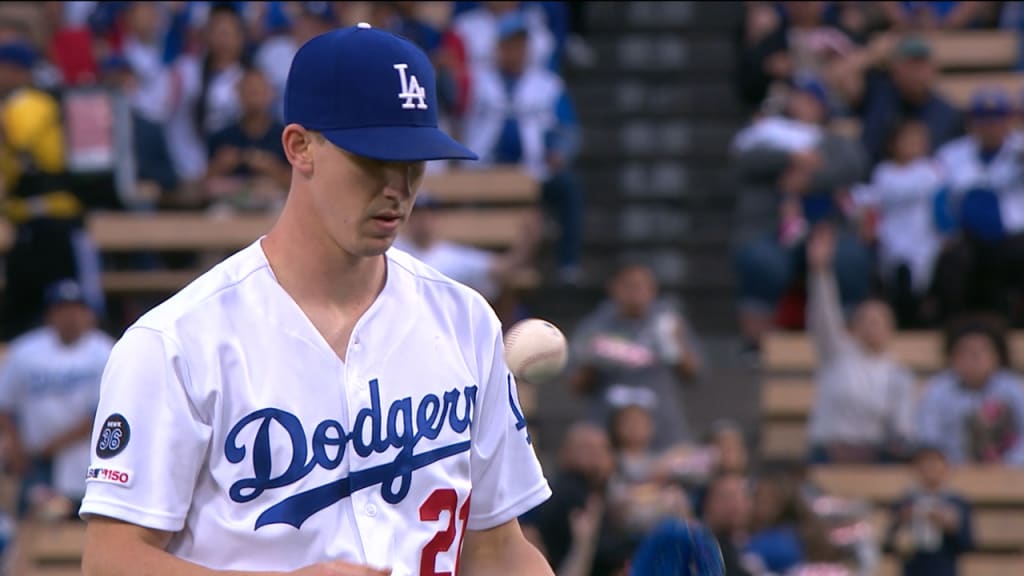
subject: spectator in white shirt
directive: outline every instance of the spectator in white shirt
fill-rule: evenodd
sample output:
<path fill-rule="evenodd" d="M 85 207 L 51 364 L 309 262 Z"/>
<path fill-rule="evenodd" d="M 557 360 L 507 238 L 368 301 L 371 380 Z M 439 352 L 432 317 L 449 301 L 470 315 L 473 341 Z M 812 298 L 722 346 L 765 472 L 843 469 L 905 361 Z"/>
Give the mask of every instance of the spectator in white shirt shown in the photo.
<path fill-rule="evenodd" d="M 887 353 L 892 331 L 892 313 L 884 302 L 868 300 L 857 307 L 848 330 L 844 319 L 832 266 L 835 249 L 834 233 L 829 228 L 818 227 L 812 235 L 807 246 L 809 299 L 808 322 L 819 361 L 816 377 L 815 400 L 810 419 L 809 431 L 813 461 L 873 462 L 905 458 L 915 429 L 914 410 L 915 399 L 913 374 L 893 359 Z"/>
<path fill-rule="evenodd" d="M 124 18 L 127 29 L 122 49 L 124 57 L 128 62 L 134 75 L 138 79 L 137 88 L 132 96 L 132 104 L 142 117 L 151 122 L 161 124 L 167 121 L 170 112 L 171 78 L 168 68 L 163 60 L 164 44 L 164 35 L 166 31 L 166 15 L 159 4 L 154 2 L 133 2 L 127 7 Z"/>
<path fill-rule="evenodd" d="M 237 85 L 243 76 L 246 62 L 246 34 L 244 21 L 231 5 L 223 4 L 211 8 L 205 32 L 207 50 L 203 55 L 185 55 L 174 65 L 174 81 L 178 98 L 173 104 L 173 114 L 167 129 L 171 152 L 179 177 L 186 182 L 196 182 L 205 175 L 207 164 L 206 138 L 240 119 L 242 110 L 237 94 Z"/>
<path fill-rule="evenodd" d="M 943 169 L 929 155 L 930 144 L 927 126 L 919 120 L 908 120 L 898 125 L 890 137 L 887 158 L 875 167 L 869 184 L 857 188 L 854 192 L 854 199 L 861 209 L 876 214 L 878 219 L 876 234 L 879 253 L 881 279 L 896 307 L 901 326 L 915 324 L 920 317 L 920 304 L 930 288 L 935 262 L 941 248 L 942 235 L 936 222 L 936 204 L 945 185 Z"/>
<path fill-rule="evenodd" d="M 943 316 L 948 319 L 970 312 L 984 311 L 1002 314 L 1010 314 L 1009 287 L 1022 285 L 1019 269 L 1024 262 L 1024 172 L 1021 167 L 1024 150 L 1024 134 L 1013 130 L 1014 111 L 1008 94 L 998 89 L 981 89 L 971 98 L 969 134 L 944 145 L 936 154 L 949 184 L 953 210 L 959 227 L 959 236 L 945 248 L 939 258 L 935 273 L 936 293 Z"/>
<path fill-rule="evenodd" d="M 547 68 L 550 64 L 555 48 L 555 40 L 548 24 L 546 15 L 542 7 L 537 3 L 493 1 L 495 2 L 483 2 L 477 7 L 457 15 L 452 24 L 454 30 L 464 43 L 468 63 L 470 68 L 495 66 L 496 62 L 500 21 L 510 13 L 519 12 L 526 23 L 529 33 L 529 64 Z"/>
<path fill-rule="evenodd" d="M 75 281 L 67 280 L 52 286 L 47 292 L 48 311 L 45 325 L 23 335 L 12 342 L 0 374 L 0 429 L 8 441 L 7 465 L 23 480 L 18 513 L 25 515 L 48 502 L 35 501 L 39 494 L 54 493 L 73 503 L 82 499 L 91 453 L 89 441 L 99 394 L 99 382 L 114 340 L 95 327 L 96 317 L 87 304 L 81 287 Z M 69 514 L 78 509 L 73 505 L 67 510 Z"/>

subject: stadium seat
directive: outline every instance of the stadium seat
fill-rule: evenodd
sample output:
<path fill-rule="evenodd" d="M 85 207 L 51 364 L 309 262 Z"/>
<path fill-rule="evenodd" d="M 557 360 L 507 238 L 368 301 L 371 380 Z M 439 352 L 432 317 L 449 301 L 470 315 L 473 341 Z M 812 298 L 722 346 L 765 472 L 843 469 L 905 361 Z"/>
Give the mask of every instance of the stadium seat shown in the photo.
<path fill-rule="evenodd" d="M 973 527 L 977 550 L 993 553 L 1010 553 L 1024 550 L 1024 523 L 1020 516 L 1021 510 L 980 509 L 974 512 L 973 519 Z M 879 506 L 872 515 L 872 522 L 876 534 L 883 536 L 889 528 L 892 518 L 887 508 Z"/>
<path fill-rule="evenodd" d="M 538 184 L 528 173 L 517 169 L 496 169 L 446 172 L 425 177 L 422 189 L 429 191 L 444 207 L 438 214 L 439 228 L 444 239 L 492 250 L 501 250 L 512 244 L 521 234 L 523 220 L 535 209 L 539 192 Z M 102 253 L 121 253 L 143 251 L 229 252 L 242 248 L 269 230 L 277 216 L 265 214 L 241 214 L 221 215 L 192 212 L 94 212 L 87 217 L 89 235 Z M 184 270 L 105 270 L 102 282 L 107 293 L 171 293 L 181 288 L 205 270 L 199 269 Z M 526 270 L 513 279 L 513 287 L 521 289 L 532 288 L 540 282 L 540 274 L 535 270 Z M 13 235 L 9 225 L 0 222 L 0 251 L 7 251 Z"/>
<path fill-rule="evenodd" d="M 969 554 L 963 558 L 960 565 L 961 573 L 967 576 L 1008 576 L 1022 573 L 1022 561 L 1020 557 L 1013 555 Z M 898 561 L 891 557 L 886 557 L 883 561 L 877 576 L 901 576 L 902 572 Z"/>
<path fill-rule="evenodd" d="M 760 390 L 761 449 L 763 457 L 769 460 L 788 460 L 805 456 L 808 449 L 806 425 L 814 402 L 814 384 L 813 377 L 816 361 L 813 344 L 805 332 L 778 332 L 765 337 L 762 350 L 762 376 Z M 927 382 L 927 378 L 943 368 L 942 335 L 938 332 L 902 332 L 894 338 L 892 349 L 895 356 L 916 371 L 921 378 L 918 383 L 923 387 Z M 1024 332 L 1014 332 L 1009 339 L 1011 360 L 1018 369 L 1024 368 Z"/>
<path fill-rule="evenodd" d="M 980 88 L 987 87 L 996 87 L 1007 91 L 1014 98 L 1018 97 L 1024 90 L 1024 74 L 1011 71 L 1004 71 L 1000 72 L 943 74 L 937 81 L 937 90 L 958 107 L 965 108 L 974 92 Z"/>
<path fill-rule="evenodd" d="M 972 557 L 972 569 L 965 573 L 974 576 L 974 569 L 987 571 L 991 565 L 1005 567 L 1003 555 L 1024 552 L 1024 471 L 995 467 L 971 467 L 954 470 L 950 484 L 972 503 L 975 539 L 975 551 L 980 554 Z M 814 467 L 811 472 L 811 480 L 829 494 L 868 502 L 877 507 L 873 517 L 876 530 L 886 530 L 889 520 L 884 508 L 893 503 L 913 485 L 913 475 L 909 468 L 896 466 L 855 466 L 829 465 Z M 977 572 L 983 575 L 994 572 Z M 1001 572 L 1007 574 L 1020 572 Z"/>
<path fill-rule="evenodd" d="M 762 426 L 759 450 L 762 458 L 766 460 L 787 461 L 796 461 L 804 459 L 808 454 L 809 447 L 807 439 L 806 422 L 773 421 Z"/>
<path fill-rule="evenodd" d="M 761 386 L 761 414 L 763 418 L 768 420 L 781 419 L 791 419 L 806 420 L 813 406 L 814 396 L 814 384 L 810 378 L 802 377 L 781 377 L 764 379 Z"/>
<path fill-rule="evenodd" d="M 784 333 L 779 331 L 766 337 L 763 344 L 762 363 L 764 370 L 775 373 L 779 372 L 810 373 L 815 367 L 815 355 L 812 342 L 805 332 Z M 895 357 L 917 371 L 924 373 L 933 373 L 941 369 L 943 364 L 941 342 L 941 335 L 936 332 L 923 331 L 921 332 L 902 332 L 894 340 L 892 347 Z"/>
<path fill-rule="evenodd" d="M 426 175 L 420 189 L 429 192 L 436 200 L 446 203 L 520 203 L 531 204 L 539 200 L 537 184 L 530 174 L 517 168 L 506 168 L 497 167 L 484 170 L 459 170 Z"/>
<path fill-rule="evenodd" d="M 936 32 L 925 35 L 931 45 L 933 58 L 937 66 L 943 70 L 965 70 L 1008 69 L 1016 66 L 1019 56 L 1019 36 L 1017 32 L 1009 30 L 960 30 Z"/>
<path fill-rule="evenodd" d="M 52 522 L 37 520 L 39 521 L 24 521 L 19 524 L 13 547 L 11 562 L 13 568 L 11 573 L 20 575 L 59 576 L 81 573 L 80 568 L 85 535 L 85 523 L 78 521 L 58 521 Z"/>
<path fill-rule="evenodd" d="M 804 375 L 809 374 L 815 369 L 816 360 L 812 342 L 806 332 L 777 332 L 764 337 L 761 357 L 762 367 L 766 374 Z M 909 331 L 896 334 L 892 344 L 892 352 L 897 359 L 924 376 L 933 374 L 941 370 L 944 365 L 942 345 L 942 334 L 936 331 Z M 1011 360 L 1017 369 L 1024 369 L 1024 332 L 1014 332 L 1009 335 L 1009 343 Z"/>
<path fill-rule="evenodd" d="M 881 503 L 893 502 L 911 485 L 913 477 L 909 468 L 898 466 L 849 466 L 831 465 L 815 467 L 811 473 L 812 479 L 828 493 L 843 497 L 856 498 Z M 1020 506 L 1024 512 L 1024 470 L 994 467 L 967 467 L 955 469 L 951 477 L 951 486 L 960 491 L 972 502 L 980 506 Z M 1024 523 L 1024 514 L 1020 519 Z"/>
<path fill-rule="evenodd" d="M 761 415 L 763 420 L 768 421 L 784 420 L 795 421 L 807 421 L 813 408 L 815 393 L 815 384 L 812 376 L 806 376 L 789 376 L 775 377 L 769 376 L 763 379 L 761 385 Z M 918 382 L 918 392 L 923 393 L 928 381 L 921 378 Z"/>

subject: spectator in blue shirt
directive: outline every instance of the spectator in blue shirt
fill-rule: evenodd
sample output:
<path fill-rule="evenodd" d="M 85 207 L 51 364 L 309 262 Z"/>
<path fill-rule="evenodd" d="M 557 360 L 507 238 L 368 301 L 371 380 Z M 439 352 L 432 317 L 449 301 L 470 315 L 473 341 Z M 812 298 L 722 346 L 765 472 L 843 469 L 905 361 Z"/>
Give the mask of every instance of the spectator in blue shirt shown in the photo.
<path fill-rule="evenodd" d="M 208 192 L 214 196 L 231 195 L 247 190 L 269 201 L 277 200 L 289 186 L 291 170 L 281 144 L 283 126 L 273 118 L 271 109 L 274 93 L 267 79 L 258 69 L 248 68 L 237 85 L 243 115 L 239 121 L 216 133 L 210 139 L 208 145 L 210 159 L 207 175 Z"/>
<path fill-rule="evenodd" d="M 756 563 L 769 572 L 776 574 L 783 574 L 802 563 L 805 555 L 800 534 L 800 522 L 804 514 L 796 485 L 780 475 L 761 478 L 755 483 L 750 536 L 746 543 L 744 554 L 756 558 Z"/>
<path fill-rule="evenodd" d="M 963 496 L 948 487 L 949 464 L 941 449 L 926 446 L 921 448 L 915 456 L 914 465 L 918 480 L 917 485 L 900 499 L 891 509 L 892 518 L 889 531 L 885 540 L 885 549 L 902 557 L 904 576 L 958 576 L 958 558 L 973 547 L 971 507 Z"/>

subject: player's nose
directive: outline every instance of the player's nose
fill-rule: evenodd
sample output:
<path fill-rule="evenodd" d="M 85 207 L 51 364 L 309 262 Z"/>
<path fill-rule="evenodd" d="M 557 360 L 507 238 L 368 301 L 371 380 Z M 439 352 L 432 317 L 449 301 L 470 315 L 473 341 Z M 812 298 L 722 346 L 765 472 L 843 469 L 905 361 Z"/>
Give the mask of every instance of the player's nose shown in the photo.
<path fill-rule="evenodd" d="M 410 200 L 422 176 L 423 170 L 423 162 L 396 162 L 391 164 L 387 168 L 387 175 L 385 189 L 385 193 L 392 195 L 400 200 Z"/>

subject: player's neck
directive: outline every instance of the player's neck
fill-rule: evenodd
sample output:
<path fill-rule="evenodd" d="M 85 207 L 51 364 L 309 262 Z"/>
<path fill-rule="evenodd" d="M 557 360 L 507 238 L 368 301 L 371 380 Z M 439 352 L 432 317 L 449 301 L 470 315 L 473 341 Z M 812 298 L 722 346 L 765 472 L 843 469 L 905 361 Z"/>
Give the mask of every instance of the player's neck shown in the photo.
<path fill-rule="evenodd" d="M 319 234 L 317 226 L 303 226 L 287 213 L 282 213 L 281 218 L 263 241 L 262 246 L 271 268 L 282 287 L 297 301 L 348 309 L 368 306 L 384 286 L 386 263 L 384 257 L 361 257 L 347 253 L 324 235 Z"/>

